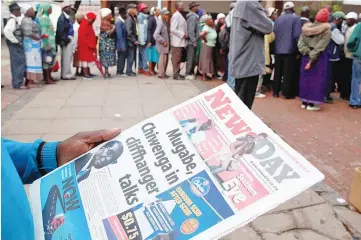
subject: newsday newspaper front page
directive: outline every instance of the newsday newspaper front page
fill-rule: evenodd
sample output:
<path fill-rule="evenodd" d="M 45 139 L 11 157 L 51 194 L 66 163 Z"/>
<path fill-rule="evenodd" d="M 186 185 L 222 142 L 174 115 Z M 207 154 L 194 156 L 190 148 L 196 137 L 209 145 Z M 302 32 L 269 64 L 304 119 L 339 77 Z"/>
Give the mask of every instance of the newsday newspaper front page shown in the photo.
<path fill-rule="evenodd" d="M 322 174 L 271 130 L 243 104 L 230 88 L 224 84 L 166 111 L 144 121 L 128 129 L 115 138 L 98 146 L 66 165 L 54 171 L 33 183 L 30 188 L 30 200 L 34 218 L 36 239 L 60 239 L 67 240 L 76 239 L 147 240 L 215 239 L 219 238 L 302 192 L 324 178 Z"/>

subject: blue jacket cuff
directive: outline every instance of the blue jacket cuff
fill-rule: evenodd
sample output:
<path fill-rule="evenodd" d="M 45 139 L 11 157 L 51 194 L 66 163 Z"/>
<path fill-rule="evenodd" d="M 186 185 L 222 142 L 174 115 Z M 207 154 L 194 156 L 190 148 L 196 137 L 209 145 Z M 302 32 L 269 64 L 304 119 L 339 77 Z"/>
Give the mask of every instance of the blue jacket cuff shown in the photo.
<path fill-rule="evenodd" d="M 41 169 L 45 170 L 47 174 L 58 167 L 57 160 L 57 147 L 60 142 L 48 142 L 46 143 L 45 143 L 42 149 L 41 156 L 43 165 Z"/>

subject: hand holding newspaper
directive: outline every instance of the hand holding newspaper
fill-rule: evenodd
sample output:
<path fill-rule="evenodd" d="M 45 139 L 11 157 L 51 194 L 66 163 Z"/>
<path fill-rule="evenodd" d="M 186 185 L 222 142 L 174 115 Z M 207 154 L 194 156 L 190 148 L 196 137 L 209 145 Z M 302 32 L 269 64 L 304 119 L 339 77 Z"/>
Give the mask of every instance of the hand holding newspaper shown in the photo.
<path fill-rule="evenodd" d="M 162 239 L 216 239 L 223 236 L 300 193 L 323 179 L 323 175 L 272 131 L 243 104 L 228 86 L 224 84 L 140 123 L 128 129 L 115 138 L 95 148 L 66 165 L 54 171 L 33 183 L 30 188 L 30 200 L 34 218 L 36 239 L 115 239 L 119 240 Z"/>

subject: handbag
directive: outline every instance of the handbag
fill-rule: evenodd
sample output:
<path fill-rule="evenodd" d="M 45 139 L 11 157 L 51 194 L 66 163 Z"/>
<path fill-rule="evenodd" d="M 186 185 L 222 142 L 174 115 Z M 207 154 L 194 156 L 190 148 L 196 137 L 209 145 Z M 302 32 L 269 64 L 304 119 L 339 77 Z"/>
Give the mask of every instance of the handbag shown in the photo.
<path fill-rule="evenodd" d="M 48 50 L 42 49 L 42 62 L 50 65 L 54 65 L 55 61 L 55 56 L 51 50 Z"/>

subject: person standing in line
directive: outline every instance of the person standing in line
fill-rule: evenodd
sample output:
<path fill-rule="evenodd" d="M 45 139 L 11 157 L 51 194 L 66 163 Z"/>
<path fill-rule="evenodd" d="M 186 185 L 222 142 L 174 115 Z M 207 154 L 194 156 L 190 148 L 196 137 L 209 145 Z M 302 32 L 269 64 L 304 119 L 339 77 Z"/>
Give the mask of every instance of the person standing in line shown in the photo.
<path fill-rule="evenodd" d="M 186 79 L 189 80 L 194 80 L 195 78 L 194 71 L 195 67 L 196 57 L 197 44 L 199 36 L 199 26 L 198 28 L 199 21 L 199 17 L 197 13 L 199 9 L 199 4 L 195 2 L 191 2 L 189 5 L 189 12 L 186 16 L 187 20 L 187 29 L 189 37 L 189 39 L 187 49 L 187 54 L 186 75 Z"/>
<path fill-rule="evenodd" d="M 148 22 L 147 45 L 147 55 L 149 66 L 149 72 L 153 75 L 157 75 L 157 72 L 155 71 L 155 67 L 159 60 L 159 54 L 156 47 L 156 42 L 153 36 L 158 24 L 159 20 L 159 14 L 160 8 L 156 7 L 152 7 L 150 11 L 150 17 Z"/>
<path fill-rule="evenodd" d="M 227 83 L 234 91 L 235 87 L 235 79 L 230 73 L 230 63 L 229 65 L 230 57 L 229 47 L 230 41 L 230 36 L 231 28 L 233 17 L 233 12 L 236 5 L 235 1 L 234 3 L 233 1 L 229 6 L 230 11 L 229 12 L 226 17 L 225 21 L 226 25 L 226 29 L 228 37 L 228 44 L 227 42 L 228 48 L 228 54 L 226 57 L 227 59 L 226 64 L 228 77 L 227 78 Z"/>
<path fill-rule="evenodd" d="M 199 32 L 202 32 L 203 29 L 206 24 L 207 18 L 208 20 L 208 15 L 204 9 L 201 9 L 200 11 L 199 9 L 198 16 L 200 16 L 201 15 L 201 17 L 199 19 Z M 201 75 L 199 71 L 199 62 L 201 49 L 203 40 L 200 38 L 199 37 L 197 42 L 196 57 L 196 65 L 198 66 L 197 70 L 197 74 L 195 75 Z M 202 11 L 203 11 L 203 13 L 202 15 L 199 13 Z"/>
<path fill-rule="evenodd" d="M 261 91 L 262 85 L 266 91 L 271 88 L 272 84 L 271 78 L 274 65 L 274 60 L 273 62 L 272 54 L 274 57 L 274 44 L 275 36 L 273 32 L 271 32 L 271 33 L 264 36 L 265 44 L 265 61 L 266 65 L 265 74 L 259 78 L 257 89 L 255 96 L 257 98 L 264 98 L 267 96 L 261 92 Z M 272 7 L 271 7 L 267 9 L 267 16 L 269 17 L 273 25 L 276 18 L 277 20 L 278 14 L 278 10 Z"/>
<path fill-rule="evenodd" d="M 147 52 L 147 43 L 148 21 L 148 6 L 144 3 L 140 3 L 138 6 L 138 13 L 137 17 L 138 27 L 139 32 L 138 33 L 138 43 L 139 41 L 138 50 L 138 74 L 142 74 L 147 76 L 151 76 L 151 74 L 148 67 Z"/>
<path fill-rule="evenodd" d="M 43 73 L 45 84 L 53 84 L 57 83 L 53 80 L 51 75 L 52 69 L 56 62 L 56 54 L 57 54 L 55 34 L 54 28 L 49 16 L 52 12 L 52 8 L 51 4 L 43 3 L 40 7 L 38 14 L 39 23 L 41 32 L 42 43 L 43 67 Z"/>
<path fill-rule="evenodd" d="M 298 42 L 298 47 L 300 52 L 303 56 L 302 58 L 300 80 L 300 91 L 299 96 L 302 103 L 301 108 L 311 111 L 315 111 L 320 110 L 319 105 L 323 103 L 325 95 L 325 90 L 327 82 L 327 75 L 329 59 L 329 54 L 326 49 L 330 43 L 331 37 L 331 27 L 328 21 L 329 13 L 327 9 L 323 7 L 317 14 L 315 18 L 315 23 L 306 23 L 302 29 L 302 34 Z"/>
<path fill-rule="evenodd" d="M 347 47 L 347 43 L 354 30 L 356 25 L 355 24 L 357 20 L 357 14 L 354 12 L 349 12 L 346 16 L 345 18 L 348 26 L 345 36 L 345 42 L 344 49 L 345 57 L 343 60 L 343 67 L 344 75 L 343 80 L 341 83 L 341 98 L 349 102 L 351 90 L 352 73 L 353 63 L 353 54 L 349 51 Z"/>
<path fill-rule="evenodd" d="M 344 12 L 338 11 L 332 15 L 333 21 L 331 24 L 331 39 L 330 43 L 328 47 L 329 55 L 329 65 L 328 70 L 326 90 L 324 102 L 327 103 L 333 103 L 333 98 L 330 96 L 335 88 L 335 82 L 339 83 L 339 79 L 342 78 L 340 70 L 340 55 L 341 47 L 345 42 L 344 36 L 339 29 L 340 29 L 345 16 Z"/>
<path fill-rule="evenodd" d="M 259 1 L 238 1 L 234 10 L 231 30 L 230 43 L 230 74 L 236 78 L 235 85 L 235 91 L 238 96 L 249 109 L 252 108 L 253 103 L 258 81 L 259 75 L 263 75 L 265 72 L 264 39 L 264 35 L 272 32 L 273 28 L 272 23 L 268 18 L 265 11 Z"/>
<path fill-rule="evenodd" d="M 352 75 L 351 90 L 350 101 L 349 103 L 350 107 L 354 109 L 361 108 L 361 44 L 360 40 L 361 32 L 361 22 L 359 22 L 355 27 L 353 32 L 349 38 L 346 44 L 347 49 L 352 53 L 353 53 L 353 64 Z"/>
<path fill-rule="evenodd" d="M 97 58 L 96 53 L 97 55 L 97 39 L 92 25 L 96 19 L 96 15 L 92 12 L 86 13 L 86 18 L 83 19 L 80 25 L 78 33 L 78 58 L 80 62 L 80 66 L 82 67 L 83 77 L 85 79 L 91 79 L 89 63 L 95 62 Z"/>
<path fill-rule="evenodd" d="M 128 49 L 127 40 L 127 34 L 126 30 L 125 21 L 127 17 L 127 13 L 126 8 L 122 7 L 120 8 L 119 9 L 119 16 L 115 23 L 116 25 L 116 33 L 117 51 L 118 55 L 117 64 L 117 76 L 119 76 L 124 77 L 128 75 L 124 74 L 125 63 L 127 55 L 127 47 Z"/>
<path fill-rule="evenodd" d="M 200 34 L 200 36 L 203 41 L 203 43 L 201 49 L 199 64 L 199 70 L 202 74 L 202 80 L 212 79 L 212 78 L 214 71 L 214 65 L 213 52 L 216 45 L 217 38 L 217 34 L 215 29 L 214 28 L 214 22 L 211 16 L 207 14 L 208 18 L 206 24 Z"/>
<path fill-rule="evenodd" d="M 108 8 L 103 8 L 100 10 L 102 19 L 101 22 L 99 38 L 100 38 L 99 43 L 99 56 L 101 64 L 104 66 L 105 70 L 104 77 L 106 78 L 110 78 L 111 76 L 109 72 L 109 67 L 115 66 L 116 64 L 116 43 L 115 36 L 116 38 L 115 29 L 115 25 L 111 23 L 112 15 L 112 11 Z"/>
<path fill-rule="evenodd" d="M 221 13 L 219 13 L 215 21 L 215 29 L 217 34 L 217 38 L 216 45 L 213 52 L 214 66 L 214 72 L 213 77 L 216 79 L 220 79 L 225 80 L 217 73 L 219 72 L 224 74 L 225 70 L 225 63 L 223 60 L 224 58 L 220 51 L 220 47 L 219 36 L 221 29 L 221 28 L 225 23 L 225 14 Z"/>
<path fill-rule="evenodd" d="M 163 8 L 160 12 L 161 19 L 160 22 L 158 22 L 156 30 L 153 36 L 156 42 L 156 46 L 158 51 L 160 55 L 159 57 L 158 68 L 158 78 L 165 79 L 169 78 L 170 77 L 166 75 L 166 71 L 168 59 L 169 49 L 169 34 L 168 30 L 169 20 L 169 14 L 170 12 L 165 8 Z"/>
<path fill-rule="evenodd" d="M 281 15 L 275 22 L 274 26 L 275 38 L 275 59 L 275 76 L 273 90 L 273 96 L 278 97 L 282 87 L 282 93 L 285 99 L 294 99 L 297 94 L 298 82 L 294 80 L 294 74 L 296 66 L 296 61 L 298 53 L 297 47 L 297 43 L 301 33 L 301 22 L 299 17 L 295 15 L 294 7 L 294 3 L 290 2 L 286 2 L 284 6 L 285 14 Z"/>
<path fill-rule="evenodd" d="M 126 19 L 125 18 L 125 23 L 127 35 L 128 50 L 127 53 L 127 65 L 126 74 L 129 76 L 136 76 L 136 74 L 133 70 L 133 65 L 135 60 L 137 47 L 139 43 L 138 40 L 138 32 L 139 32 L 137 20 L 137 14 L 136 5 L 134 4 L 128 4 L 127 9 L 128 15 Z"/>
<path fill-rule="evenodd" d="M 310 22 L 309 16 L 310 12 L 310 8 L 307 6 L 303 6 L 301 10 L 301 18 L 300 16 L 301 26 L 302 26 L 306 23 Z"/>
<path fill-rule="evenodd" d="M 75 67 L 75 76 L 82 76 L 82 72 L 80 70 L 81 68 L 80 63 L 78 57 L 78 49 L 77 51 L 78 43 L 78 33 L 81 21 L 84 19 L 84 15 L 80 13 L 76 13 L 75 16 L 75 22 L 73 26 L 74 32 L 74 52 L 73 63 L 73 67 Z"/>
<path fill-rule="evenodd" d="M 26 80 L 25 82 L 25 86 L 33 85 L 34 84 L 38 84 L 42 79 L 42 62 L 41 49 L 40 26 L 33 20 L 35 12 L 33 7 L 31 5 L 25 4 L 23 8 L 25 15 L 21 23 L 21 28 L 24 39 L 23 40 L 23 44 L 25 55 L 26 60 L 25 75 Z"/>
<path fill-rule="evenodd" d="M 9 5 L 10 17 L 8 20 L 4 29 L 4 33 L 9 50 L 10 56 L 10 60 L 12 79 L 12 87 L 15 89 L 27 89 L 27 86 L 24 86 L 24 79 L 25 63 L 26 61 L 23 46 L 22 47 L 23 41 L 23 37 L 20 24 L 21 8 L 17 3 L 13 3 Z"/>
<path fill-rule="evenodd" d="M 184 76 L 180 75 L 180 65 L 182 58 L 182 54 L 183 50 L 187 45 L 188 34 L 187 29 L 187 23 L 182 14 L 184 11 L 184 2 L 176 2 L 175 6 L 177 11 L 172 15 L 171 20 L 170 26 L 171 48 L 173 71 L 173 80 L 185 80 Z"/>
<path fill-rule="evenodd" d="M 228 78 L 228 62 L 229 44 L 229 32 L 228 32 L 226 24 L 225 24 L 220 28 L 220 32 L 218 37 L 220 45 L 220 53 L 223 57 L 225 62 L 225 70 L 222 80 L 226 82 Z"/>
<path fill-rule="evenodd" d="M 61 80 L 73 80 L 77 79 L 72 75 L 71 69 L 71 65 L 73 56 L 74 44 L 74 34 L 73 23 L 70 18 L 71 8 L 71 4 L 65 0 L 61 5 L 62 9 L 62 13 L 58 19 L 57 23 L 56 38 L 56 44 L 60 45 L 61 51 Z"/>

